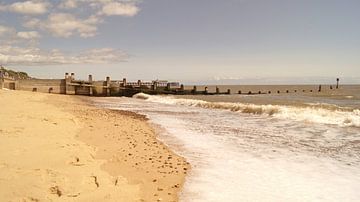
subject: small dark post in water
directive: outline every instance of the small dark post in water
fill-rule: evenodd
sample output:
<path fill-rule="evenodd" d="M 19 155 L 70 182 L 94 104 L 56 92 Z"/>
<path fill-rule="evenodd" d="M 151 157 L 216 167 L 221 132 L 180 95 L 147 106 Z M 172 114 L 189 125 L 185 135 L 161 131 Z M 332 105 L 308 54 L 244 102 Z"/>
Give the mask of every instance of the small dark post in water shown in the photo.
<path fill-rule="evenodd" d="M 261 91 L 259 91 L 258 94 L 261 94 Z"/>
<path fill-rule="evenodd" d="M 333 86 L 331 84 L 330 87 L 331 91 L 333 88 Z"/>
<path fill-rule="evenodd" d="M 319 87 L 318 92 L 321 92 L 322 86 L 320 84 Z"/>
<path fill-rule="evenodd" d="M 286 90 L 286 93 L 289 93 L 289 90 Z"/>
<path fill-rule="evenodd" d="M 302 91 L 305 92 L 305 90 Z"/>
<path fill-rule="evenodd" d="M 227 94 L 231 94 L 231 90 L 229 88 L 227 91 Z"/>
<path fill-rule="evenodd" d="M 169 83 L 167 83 L 167 86 L 166 88 L 169 92 L 171 89 L 171 84 Z"/>
<path fill-rule="evenodd" d="M 313 90 L 310 90 L 310 92 L 313 92 Z"/>
<path fill-rule="evenodd" d="M 271 94 L 271 91 L 268 91 L 268 94 Z"/>
<path fill-rule="evenodd" d="M 240 90 L 239 89 L 238 94 L 242 94 L 242 91 Z"/>
<path fill-rule="evenodd" d="M 106 77 L 106 96 L 110 96 L 110 77 Z"/>
<path fill-rule="evenodd" d="M 280 92 L 278 89 L 277 93 L 279 94 Z"/>
<path fill-rule="evenodd" d="M 219 94 L 220 92 L 219 88 L 217 86 L 216 88 L 216 94 Z"/>
<path fill-rule="evenodd" d="M 195 94 L 197 90 L 197 87 L 195 85 L 193 88 L 193 93 Z"/>
<path fill-rule="evenodd" d="M 297 91 L 298 90 L 294 90 L 295 94 Z"/>
<path fill-rule="evenodd" d="M 153 81 L 153 83 L 151 87 L 153 88 L 151 89 L 155 91 L 156 90 L 157 90 L 158 83 L 156 82 L 158 81 Z"/>
<path fill-rule="evenodd" d="M 205 87 L 204 93 L 207 94 L 208 94 L 208 87 Z"/>
<path fill-rule="evenodd" d="M 253 93 L 250 91 L 247 93 L 250 95 Z"/>
<path fill-rule="evenodd" d="M 123 87 L 126 87 L 127 86 L 127 82 L 126 78 L 123 78 Z"/>
<path fill-rule="evenodd" d="M 184 85 L 182 83 L 180 86 L 180 90 L 183 91 L 184 91 Z"/>
<path fill-rule="evenodd" d="M 337 81 L 336 89 L 340 88 L 339 87 L 339 78 L 336 79 Z"/>

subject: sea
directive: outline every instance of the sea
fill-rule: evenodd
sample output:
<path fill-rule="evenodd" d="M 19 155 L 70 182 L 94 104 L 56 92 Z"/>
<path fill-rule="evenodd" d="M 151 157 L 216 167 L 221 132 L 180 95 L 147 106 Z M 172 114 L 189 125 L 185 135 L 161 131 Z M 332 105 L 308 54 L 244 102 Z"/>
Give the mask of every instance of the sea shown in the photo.
<path fill-rule="evenodd" d="M 338 88 L 323 85 L 320 93 L 319 86 L 307 85 L 282 85 L 268 86 L 219 86 L 221 92 L 231 90 L 231 95 L 149 95 L 140 93 L 131 98 L 119 97 L 91 98 L 97 106 L 113 109 L 126 110 L 146 115 L 156 130 L 158 138 L 178 154 L 186 158 L 192 167 L 180 196 L 180 201 L 212 202 L 267 201 L 360 201 L 360 85 L 345 85 Z M 214 92 L 217 86 L 208 86 L 209 92 Z M 206 87 L 198 85 L 198 90 Z"/>

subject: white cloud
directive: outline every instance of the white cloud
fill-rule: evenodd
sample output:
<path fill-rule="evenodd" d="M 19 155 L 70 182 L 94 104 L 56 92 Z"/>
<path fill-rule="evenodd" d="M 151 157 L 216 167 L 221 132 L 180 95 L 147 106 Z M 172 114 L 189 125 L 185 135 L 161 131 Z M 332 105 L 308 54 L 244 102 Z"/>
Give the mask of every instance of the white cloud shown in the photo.
<path fill-rule="evenodd" d="M 10 34 L 14 32 L 14 29 L 10 27 L 0 25 L 0 37 L 4 37 L 6 35 Z"/>
<path fill-rule="evenodd" d="M 83 51 L 78 54 L 67 54 L 59 50 L 55 49 L 48 51 L 42 50 L 38 48 L 32 47 L 28 48 L 9 46 L 0 46 L 0 63 L 6 65 L 51 65 L 74 64 L 97 64 L 116 63 L 125 61 L 129 57 L 126 53 L 122 51 L 109 48 L 97 49 L 92 49 Z"/>
<path fill-rule="evenodd" d="M 59 8 L 66 9 L 73 9 L 77 7 L 77 1 L 75 0 L 63 0 L 59 6 Z"/>
<path fill-rule="evenodd" d="M 8 11 L 22 14 L 35 15 L 45 14 L 48 11 L 49 3 L 45 1 L 39 1 L 31 0 L 33 1 L 16 2 L 12 4 L 0 6 L 0 10 L 4 11 Z"/>
<path fill-rule="evenodd" d="M 53 13 L 55 14 L 50 14 L 47 20 L 43 22 L 36 24 L 41 28 L 46 30 L 56 37 L 60 37 L 67 38 L 76 34 L 78 34 L 84 38 L 95 36 L 97 33 L 97 26 L 101 21 L 100 19 L 94 16 L 91 16 L 87 19 L 77 19 L 74 15 L 66 13 Z"/>
<path fill-rule="evenodd" d="M 41 21 L 42 20 L 35 18 L 31 18 L 33 19 L 26 20 L 23 24 L 24 27 L 29 28 L 36 28 L 40 25 Z"/>
<path fill-rule="evenodd" d="M 39 33 L 36 31 L 29 31 L 25 32 L 18 32 L 17 35 L 18 38 L 25 39 L 29 40 L 38 39 L 41 37 Z"/>
<path fill-rule="evenodd" d="M 139 9 L 135 4 L 131 3 L 114 2 L 110 2 L 104 4 L 100 13 L 108 16 L 114 15 L 127 16 L 132 16 L 136 15 L 139 11 Z"/>

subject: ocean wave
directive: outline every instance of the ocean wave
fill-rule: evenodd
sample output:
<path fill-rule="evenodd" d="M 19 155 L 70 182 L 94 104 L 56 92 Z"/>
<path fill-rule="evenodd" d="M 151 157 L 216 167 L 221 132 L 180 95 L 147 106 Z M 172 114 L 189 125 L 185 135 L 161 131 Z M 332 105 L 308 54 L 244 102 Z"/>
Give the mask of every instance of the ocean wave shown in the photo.
<path fill-rule="evenodd" d="M 134 98 L 147 100 L 148 101 L 167 104 L 198 107 L 213 109 L 218 109 L 227 110 L 235 112 L 259 115 L 265 115 L 283 119 L 289 119 L 308 122 L 326 124 L 332 124 L 347 127 L 360 127 L 360 109 L 354 109 L 342 108 L 335 105 L 319 104 L 310 104 L 307 106 L 301 106 L 269 105 L 261 105 L 245 103 L 216 102 L 209 102 L 201 100 L 189 99 L 176 98 L 169 96 L 154 96 L 142 93 L 140 93 L 133 96 Z"/>

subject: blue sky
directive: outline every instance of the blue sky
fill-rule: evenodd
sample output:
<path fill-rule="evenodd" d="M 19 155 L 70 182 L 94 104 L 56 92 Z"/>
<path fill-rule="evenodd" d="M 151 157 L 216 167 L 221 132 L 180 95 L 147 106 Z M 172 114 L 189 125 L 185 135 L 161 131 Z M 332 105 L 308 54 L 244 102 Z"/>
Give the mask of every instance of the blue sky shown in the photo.
<path fill-rule="evenodd" d="M 313 80 L 330 81 L 334 78 L 341 77 L 355 83 L 360 77 L 360 1 L 352 0 L 208 0 L 71 0 L 48 1 L 44 0 L 22 1 L 0 1 L 0 61 L 3 65 L 28 72 L 37 77 L 61 78 L 66 71 L 74 72 L 82 78 L 91 73 L 97 79 L 102 79 L 108 75 L 115 79 L 123 78 L 149 80 L 158 78 L 191 82 L 200 81 L 204 82 L 238 80 L 260 82 L 264 77 L 267 83 L 290 82 L 308 82 Z"/>

